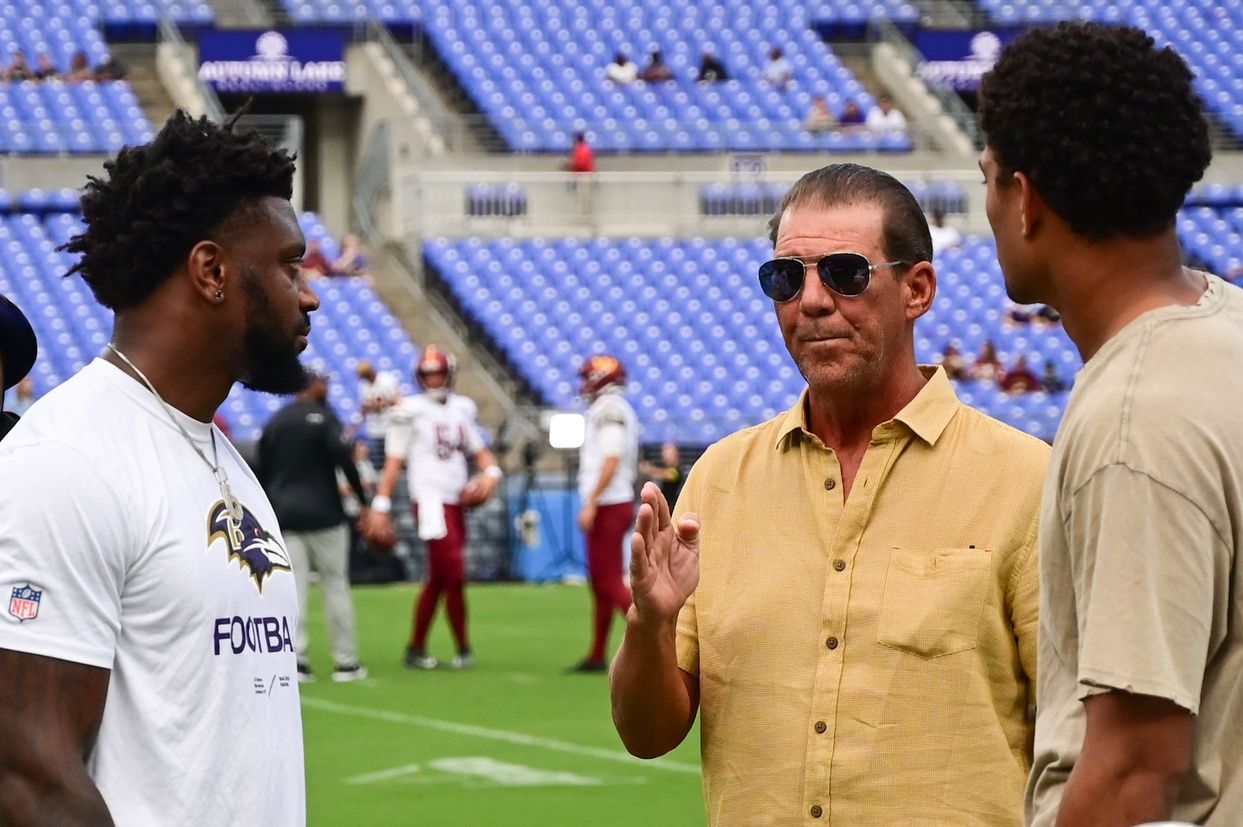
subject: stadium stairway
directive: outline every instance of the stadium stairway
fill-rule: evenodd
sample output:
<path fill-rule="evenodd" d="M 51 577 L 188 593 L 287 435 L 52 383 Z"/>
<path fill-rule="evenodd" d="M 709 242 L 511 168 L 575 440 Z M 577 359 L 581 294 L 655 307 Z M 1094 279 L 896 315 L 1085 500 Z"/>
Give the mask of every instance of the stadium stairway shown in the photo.
<path fill-rule="evenodd" d="M 128 79 L 137 98 L 155 131 L 159 129 L 176 108 L 174 102 L 165 88 L 156 68 L 155 45 L 150 43 L 110 44 L 111 51 L 129 70 Z"/>

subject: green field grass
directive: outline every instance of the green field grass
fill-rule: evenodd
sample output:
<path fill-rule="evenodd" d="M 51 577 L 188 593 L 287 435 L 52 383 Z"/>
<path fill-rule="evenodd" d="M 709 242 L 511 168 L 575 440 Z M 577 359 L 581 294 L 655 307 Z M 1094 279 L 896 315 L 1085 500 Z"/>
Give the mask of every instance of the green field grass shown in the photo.
<path fill-rule="evenodd" d="M 468 590 L 472 641 L 478 661 L 473 669 L 459 672 L 443 667 L 431 672 L 407 670 L 402 664 L 416 585 L 354 589 L 362 660 L 371 674 L 366 681 L 337 685 L 327 679 L 332 667 L 318 591 L 312 595 L 310 618 L 312 664 L 320 681 L 302 687 L 308 790 L 308 816 L 310 825 L 584 825 L 654 827 L 704 824 L 699 778 L 698 729 L 675 751 L 653 762 L 628 757 L 612 728 L 605 675 L 565 675 L 562 670 L 585 654 L 589 637 L 589 592 L 577 586 L 475 585 Z M 429 651 L 445 662 L 454 654 L 442 607 L 434 626 Z M 615 623 L 612 646 L 619 644 L 623 625 Z"/>

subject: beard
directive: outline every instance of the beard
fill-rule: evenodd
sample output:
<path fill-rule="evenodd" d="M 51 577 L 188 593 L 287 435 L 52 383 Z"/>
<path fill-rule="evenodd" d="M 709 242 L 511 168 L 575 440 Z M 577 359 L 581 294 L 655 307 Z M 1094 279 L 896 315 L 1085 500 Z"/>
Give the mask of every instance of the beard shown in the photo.
<path fill-rule="evenodd" d="M 298 393 L 307 387 L 310 377 L 298 357 L 297 338 L 310 320 L 304 318 L 295 331 L 283 330 L 266 296 L 258 284 L 259 275 L 248 270 L 243 281 L 247 303 L 246 326 L 243 335 L 243 373 L 241 379 L 243 387 L 256 391 L 280 395 Z"/>

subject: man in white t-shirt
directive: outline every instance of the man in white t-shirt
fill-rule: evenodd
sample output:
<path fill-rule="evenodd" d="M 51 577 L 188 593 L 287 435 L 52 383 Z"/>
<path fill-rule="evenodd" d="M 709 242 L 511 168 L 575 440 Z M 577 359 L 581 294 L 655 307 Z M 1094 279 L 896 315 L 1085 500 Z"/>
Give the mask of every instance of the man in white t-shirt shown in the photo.
<path fill-rule="evenodd" d="M 634 503 L 639 451 L 638 424 L 634 410 L 623 396 L 626 380 L 625 369 L 617 358 L 607 355 L 588 357 L 580 371 L 582 394 L 590 401 L 583 444 L 580 449 L 578 488 L 582 503 L 578 522 L 586 537 L 588 572 L 593 598 L 593 639 L 588 656 L 569 670 L 577 672 L 607 672 L 607 641 L 614 613 L 626 614 L 631 604 L 631 594 L 623 579 L 623 544 L 634 520 Z"/>
<path fill-rule="evenodd" d="M 638 76 L 638 67 L 625 53 L 619 52 L 615 56 L 614 61 L 606 66 L 605 71 L 606 79 L 618 85 L 626 85 L 634 82 Z"/>
<path fill-rule="evenodd" d="M 906 132 L 908 127 L 907 122 L 904 114 L 894 106 L 892 97 L 887 94 L 881 94 L 877 99 L 877 106 L 868 113 L 865 123 L 866 128 L 874 133 Z"/>
<path fill-rule="evenodd" d="M 392 534 L 391 501 L 402 467 L 408 468 L 408 486 L 420 537 L 428 544 L 428 569 L 425 583 L 415 606 L 412 633 L 405 660 L 407 668 L 435 669 L 439 662 L 427 653 L 426 641 L 440 597 L 445 596 L 446 610 L 458 651 L 451 664 L 457 669 L 468 668 L 474 663 L 468 632 L 465 596 L 465 509 L 488 501 L 503 475 L 479 432 L 475 402 L 451 391 L 456 369 L 454 356 L 430 344 L 423 352 L 416 366 L 416 378 L 422 393 L 406 398 L 390 410 L 386 449 L 387 457 L 368 523 L 368 533 L 382 544 Z M 468 456 L 474 460 L 480 473 L 469 479 Z"/>
<path fill-rule="evenodd" d="M 290 201 L 294 159 L 261 138 L 176 112 L 150 145 L 127 148 L 86 186 L 82 201 L 85 229 L 64 246 L 99 302 L 115 311 L 114 335 L 105 353 L 40 401 L 0 445 L 0 797 L 0 824 L 301 825 L 305 822 L 303 747 L 293 638 L 298 607 L 288 553 L 268 499 L 237 451 L 210 422 L 235 382 L 276 394 L 297 391 L 306 381 L 299 359 L 318 300 L 298 270 L 305 242 Z"/>
<path fill-rule="evenodd" d="M 369 458 L 374 465 L 383 465 L 383 447 L 387 423 L 386 416 L 388 410 L 401 399 L 401 390 L 397 377 L 387 371 L 377 372 L 370 361 L 362 360 L 356 366 L 363 432 L 368 441 L 370 451 Z"/>

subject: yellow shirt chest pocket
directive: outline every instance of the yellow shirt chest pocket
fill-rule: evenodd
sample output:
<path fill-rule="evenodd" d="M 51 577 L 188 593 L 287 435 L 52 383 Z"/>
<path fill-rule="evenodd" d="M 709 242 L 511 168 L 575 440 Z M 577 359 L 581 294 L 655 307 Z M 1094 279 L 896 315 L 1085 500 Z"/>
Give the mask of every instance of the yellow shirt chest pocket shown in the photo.
<path fill-rule="evenodd" d="M 877 643 L 928 659 L 975 649 L 978 645 L 980 624 L 992 582 L 992 554 L 990 550 L 974 548 L 949 548 L 919 549 L 894 547 L 891 551 L 887 570 L 877 635 Z"/>

